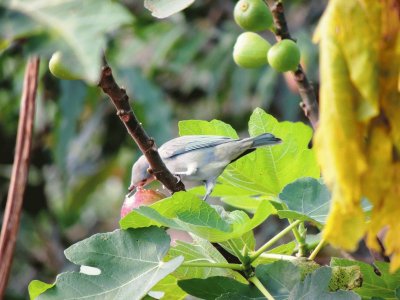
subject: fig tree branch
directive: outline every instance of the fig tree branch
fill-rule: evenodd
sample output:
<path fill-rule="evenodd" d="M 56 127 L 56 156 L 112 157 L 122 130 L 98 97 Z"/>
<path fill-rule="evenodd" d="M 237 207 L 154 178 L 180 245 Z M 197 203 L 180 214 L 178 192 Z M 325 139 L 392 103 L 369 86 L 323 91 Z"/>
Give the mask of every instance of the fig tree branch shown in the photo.
<path fill-rule="evenodd" d="M 35 112 L 35 103 L 38 78 L 39 58 L 35 57 L 29 59 L 25 72 L 21 102 L 16 143 L 16 147 L 9 189 L 0 238 L 0 260 L 1 264 L 0 271 L 0 299 L 3 299 L 12 263 L 13 255 L 18 232 L 24 194 L 28 176 L 33 127 Z"/>
<path fill-rule="evenodd" d="M 318 126 L 319 114 L 319 110 L 316 95 L 313 87 L 310 83 L 301 65 L 299 64 L 298 68 L 294 71 L 292 73 L 297 84 L 300 96 L 302 100 L 300 105 L 303 110 L 305 115 L 309 120 L 314 129 Z M 283 5 L 281 1 L 276 1 L 272 7 L 271 10 L 273 17 L 275 28 L 275 36 L 278 41 L 285 39 L 292 39 L 292 38 L 289 32 L 285 17 Z"/>
<path fill-rule="evenodd" d="M 136 117 L 131 107 L 126 90 L 118 86 L 113 76 L 111 68 L 105 65 L 102 69 L 99 83 L 99 87 L 107 94 L 117 110 L 117 114 L 129 133 L 145 156 L 149 163 L 151 168 L 150 172 L 167 188 L 173 193 L 179 191 L 185 190 L 183 183 L 170 173 L 159 155 L 156 145 L 153 139 L 148 136 L 141 124 Z"/>

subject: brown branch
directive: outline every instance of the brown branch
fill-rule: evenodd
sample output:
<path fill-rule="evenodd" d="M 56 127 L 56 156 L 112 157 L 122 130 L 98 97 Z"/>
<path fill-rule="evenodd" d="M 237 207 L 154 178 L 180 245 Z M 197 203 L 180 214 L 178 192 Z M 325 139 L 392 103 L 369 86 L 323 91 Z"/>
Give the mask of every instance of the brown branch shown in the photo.
<path fill-rule="evenodd" d="M 137 119 L 129 103 L 129 99 L 126 93 L 125 89 L 119 87 L 114 78 L 110 67 L 106 66 L 102 70 L 100 80 L 98 85 L 109 97 L 117 110 L 117 114 L 125 126 L 128 132 L 134 140 L 150 164 L 152 174 L 172 192 L 183 191 L 185 188 L 182 182 L 177 180 L 177 178 L 171 174 L 160 157 L 153 139 L 149 137 Z"/>
<path fill-rule="evenodd" d="M 314 129 L 318 126 L 319 114 L 319 110 L 317 100 L 313 86 L 310 84 L 304 71 L 300 64 L 296 70 L 292 72 L 292 73 L 297 84 L 300 96 L 302 100 L 300 105 L 303 110 L 305 115 L 309 120 Z M 289 32 L 285 17 L 283 5 L 280 1 L 274 3 L 271 10 L 275 26 L 275 36 L 278 41 L 285 39 L 292 39 L 292 38 Z"/>
<path fill-rule="evenodd" d="M 14 250 L 18 232 L 24 194 L 28 176 L 33 127 L 35 112 L 35 102 L 37 87 L 39 63 L 39 58 L 35 57 L 29 59 L 25 72 L 23 91 L 21 101 L 20 114 L 14 160 L 11 179 L 0 238 L 0 260 L 1 264 L 0 273 L 0 299 L 3 299 L 8 280 L 9 274 L 11 268 Z"/>

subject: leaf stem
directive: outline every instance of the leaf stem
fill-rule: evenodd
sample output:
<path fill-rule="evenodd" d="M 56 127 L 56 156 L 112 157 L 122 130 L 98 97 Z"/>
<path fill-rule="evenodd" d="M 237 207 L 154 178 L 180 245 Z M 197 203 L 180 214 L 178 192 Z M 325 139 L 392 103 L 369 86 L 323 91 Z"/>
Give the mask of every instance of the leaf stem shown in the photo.
<path fill-rule="evenodd" d="M 296 220 L 295 222 L 291 223 L 291 224 L 276 235 L 266 243 L 262 246 L 250 256 L 250 261 L 252 262 L 260 256 L 263 252 L 274 244 L 281 238 L 289 232 L 301 222 L 300 220 Z"/>
<path fill-rule="evenodd" d="M 292 231 L 294 236 L 297 242 L 299 250 L 298 253 L 300 257 L 301 257 L 305 256 L 307 245 L 305 242 L 305 238 L 301 235 L 297 227 L 298 226 L 294 227 L 293 226 Z M 282 202 L 282 206 L 286 209 L 289 210 L 289 209 L 286 203 Z M 289 218 L 288 219 L 289 223 L 291 224 L 294 222 L 293 219 Z M 303 222 L 302 222 L 303 224 L 305 223 Z"/>
<path fill-rule="evenodd" d="M 275 300 L 274 298 L 268 291 L 264 286 L 259 280 L 257 277 L 253 276 L 254 277 L 249 278 L 249 281 L 253 283 L 260 291 L 268 300 Z"/>
<path fill-rule="evenodd" d="M 271 253 L 263 253 L 259 256 L 262 258 L 275 260 L 279 260 L 292 261 L 298 259 L 297 257 L 290 255 L 279 254 Z"/>
<path fill-rule="evenodd" d="M 239 271 L 243 271 L 244 269 L 243 265 L 241 264 L 222 263 L 202 262 L 184 262 L 180 265 L 184 267 L 202 267 L 221 268 L 225 268 Z"/>
<path fill-rule="evenodd" d="M 234 252 L 237 257 L 242 263 L 245 262 L 245 259 L 241 252 L 231 240 L 229 240 L 227 241 L 229 245 Z"/>
<path fill-rule="evenodd" d="M 325 239 L 323 238 L 322 238 L 316 247 L 312 252 L 308 258 L 310 260 L 314 260 L 317 255 L 319 252 L 323 247 L 325 243 Z"/>

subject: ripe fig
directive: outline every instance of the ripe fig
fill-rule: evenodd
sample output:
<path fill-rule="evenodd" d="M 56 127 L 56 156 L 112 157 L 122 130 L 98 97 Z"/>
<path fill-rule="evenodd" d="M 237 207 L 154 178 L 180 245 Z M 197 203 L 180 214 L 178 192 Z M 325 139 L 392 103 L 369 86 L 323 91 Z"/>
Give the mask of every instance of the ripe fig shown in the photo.
<path fill-rule="evenodd" d="M 137 189 L 137 191 L 132 195 L 126 196 L 123 204 L 121 208 L 121 218 L 122 218 L 134 209 L 140 206 L 147 206 L 152 204 L 166 197 L 165 195 L 156 191 L 152 190 L 141 189 Z"/>
<path fill-rule="evenodd" d="M 255 32 L 264 30 L 268 29 L 272 27 L 273 21 L 272 15 L 266 3 L 262 0 L 239 0 L 235 6 L 234 11 L 234 19 L 237 24 L 242 28 L 246 30 Z"/>
<path fill-rule="evenodd" d="M 76 80 L 80 79 L 80 76 L 74 73 L 71 69 L 71 63 L 67 62 L 63 54 L 59 51 L 56 51 L 52 56 L 49 62 L 49 68 L 51 73 L 56 77 L 60 79 L 71 80 Z"/>
<path fill-rule="evenodd" d="M 259 35 L 255 33 L 251 32 L 245 32 L 240 35 L 237 39 L 233 49 L 233 58 L 236 64 L 241 67 L 246 68 L 253 68 L 260 67 L 268 63 L 266 57 L 268 51 L 271 46 L 268 41 L 267 41 Z"/>
<path fill-rule="evenodd" d="M 284 39 L 274 45 L 269 49 L 267 57 L 268 61 L 272 68 L 280 72 L 292 71 L 296 69 L 300 62 L 300 51 L 297 45 L 294 41 L 288 39 Z"/>

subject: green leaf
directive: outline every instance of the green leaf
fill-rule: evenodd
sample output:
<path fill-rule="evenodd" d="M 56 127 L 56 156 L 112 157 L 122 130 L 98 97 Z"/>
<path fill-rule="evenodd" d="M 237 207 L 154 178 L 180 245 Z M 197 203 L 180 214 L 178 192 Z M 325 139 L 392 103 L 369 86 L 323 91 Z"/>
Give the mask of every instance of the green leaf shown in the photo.
<path fill-rule="evenodd" d="M 269 132 L 282 139 L 282 144 L 272 147 L 261 149 L 257 153 L 253 171 L 248 170 L 248 175 L 253 174 L 258 180 L 258 184 L 262 184 L 264 192 L 274 195 L 278 195 L 288 183 L 292 182 L 301 177 L 310 177 L 319 178 L 320 172 L 313 149 L 308 149 L 308 145 L 312 136 L 312 129 L 308 126 L 299 122 L 279 122 L 272 116 L 268 114 L 258 107 L 254 111 L 249 122 L 249 132 L 252 137 L 265 132 Z"/>
<path fill-rule="evenodd" d="M 301 178 L 287 185 L 280 194 L 279 197 L 287 206 L 289 210 L 278 211 L 278 215 L 282 217 L 293 217 L 293 214 L 287 214 L 290 212 L 298 213 L 302 216 L 322 224 L 325 224 L 330 205 L 330 193 L 326 186 L 314 178 L 306 177 L 308 178 Z M 299 219 L 298 215 L 295 219 Z"/>
<path fill-rule="evenodd" d="M 147 207 L 143 206 L 131 212 L 120 221 L 120 225 L 122 229 L 145 227 L 153 225 L 160 226 L 166 226 L 172 228 L 191 232 L 200 237 L 206 239 L 211 242 L 221 242 L 240 237 L 260 224 L 272 214 L 276 211 L 269 202 L 265 201 L 261 202 L 252 219 L 243 211 L 237 211 L 227 212 L 221 207 L 216 206 L 212 207 L 206 202 L 187 192 L 179 192 L 174 194 L 169 198 L 164 199 Z"/>
<path fill-rule="evenodd" d="M 168 276 L 164 278 L 154 286 L 151 290 L 151 292 L 162 292 L 163 294 L 162 300 L 178 300 L 183 299 L 186 297 L 186 293 L 181 289 L 180 289 L 178 285 L 177 280 L 174 276 L 170 275 L 168 275 Z"/>
<path fill-rule="evenodd" d="M 254 212 L 254 211 L 259 205 L 260 201 L 267 200 L 269 200 L 269 197 L 254 197 L 247 195 L 241 196 L 237 194 L 238 195 L 228 196 L 228 195 L 233 192 L 232 188 L 228 186 L 224 185 L 219 185 L 214 189 L 214 194 L 223 195 L 222 201 L 227 204 L 236 208 L 242 209 L 247 211 L 250 212 Z M 247 191 L 242 191 L 247 194 L 249 192 Z"/>
<path fill-rule="evenodd" d="M 138 299 L 146 295 L 159 281 L 172 272 L 183 262 L 183 257 L 178 257 L 165 263 L 161 260 L 165 255 L 169 248 L 170 239 L 164 230 L 154 227 L 145 229 L 125 230 L 119 230 L 109 233 L 97 234 L 87 239 L 77 243 L 65 250 L 66 258 L 75 264 L 81 265 L 81 272 L 67 272 L 60 274 L 57 278 L 54 286 L 39 296 L 39 299 L 109 299 L 113 298 L 124 299 Z M 87 269 L 86 265 L 98 271 L 100 275 L 88 275 L 87 272 L 83 273 L 82 269 Z"/>
<path fill-rule="evenodd" d="M 226 259 L 222 255 L 211 243 L 206 240 L 193 236 L 193 243 L 188 243 L 180 241 L 176 241 L 176 246 L 171 247 L 168 254 L 169 257 L 183 256 L 185 263 L 195 262 L 198 263 L 204 262 L 211 263 L 227 263 Z M 187 267 L 181 266 L 174 272 L 174 276 L 179 279 L 196 278 L 205 278 L 213 276 L 218 276 L 235 277 L 235 272 L 229 269 L 205 267 Z"/>
<path fill-rule="evenodd" d="M 182 280 L 178 281 L 178 285 L 185 291 L 189 294 L 202 299 L 211 300 L 216 299 L 222 295 L 228 293 L 234 293 L 242 296 L 246 296 L 252 299 L 265 299 L 257 288 L 253 285 L 249 285 L 241 283 L 235 280 L 230 278 L 217 276 L 218 277 L 211 277 L 204 279 L 192 279 Z"/>
<path fill-rule="evenodd" d="M 72 58 L 77 61 L 78 66 L 71 66 L 78 69 L 85 79 L 94 84 L 98 80 L 101 64 L 101 54 L 106 44 L 106 34 L 124 24 L 130 23 L 133 18 L 121 5 L 114 1 L 87 0 L 83 2 L 78 0 L 54 0 L 50 1 L 40 0 L 14 0 L 7 3 L 7 8 L 14 12 L 19 13 L 20 17 L 30 20 L 23 23 L 33 23 L 35 28 L 39 28 L 49 36 L 52 40 L 52 44 L 46 43 L 39 45 L 38 51 L 42 53 L 47 53 L 61 50 L 67 59 Z M 25 28 L 27 36 L 30 30 L 28 26 L 24 26 L 13 38 L 18 38 L 22 33 Z M 12 18 L 13 14 L 8 17 Z"/>
<path fill-rule="evenodd" d="M 236 132 L 230 125 L 218 120 L 213 120 L 209 122 L 202 120 L 187 120 L 183 121 L 180 121 L 178 125 L 179 129 L 179 136 L 190 135 L 216 135 L 225 136 L 233 138 L 239 138 Z"/>
<path fill-rule="evenodd" d="M 400 286 L 400 270 L 392 274 L 389 271 L 389 263 L 381 262 L 375 262 L 375 264 L 381 274 L 382 275 L 378 275 L 374 272 L 374 268 L 369 264 L 358 261 L 353 261 L 340 258 L 331 258 L 331 266 L 352 266 L 357 265 L 360 267 L 363 278 L 363 282 L 361 287 L 353 290 L 358 294 L 364 298 L 362 299 L 371 299 L 374 297 L 380 297 L 384 299 L 390 299 L 394 300 L 397 299 L 396 295 L 396 291 Z"/>
<path fill-rule="evenodd" d="M 145 0 L 144 5 L 147 9 L 151 11 L 153 16 L 159 18 L 165 18 L 183 10 L 192 4 L 196 0 Z"/>
<path fill-rule="evenodd" d="M 32 300 L 36 299 L 39 295 L 43 293 L 50 288 L 54 286 L 54 284 L 50 284 L 43 282 L 39 280 L 34 280 L 30 282 L 28 287 L 29 295 L 30 299 Z"/>
<path fill-rule="evenodd" d="M 219 300 L 247 300 L 256 299 L 260 299 L 260 297 L 250 297 L 236 293 L 229 292 L 229 293 L 224 294 L 214 299 Z"/>
<path fill-rule="evenodd" d="M 297 283 L 290 293 L 289 298 L 292 299 L 323 299 L 334 300 L 338 299 L 347 300 L 356 300 L 361 299 L 359 295 L 351 291 L 344 291 L 340 290 L 336 292 L 329 292 L 328 287 L 331 277 L 332 273 L 332 269 L 328 267 L 321 267 L 314 272 L 306 276 L 305 281 Z"/>
<path fill-rule="evenodd" d="M 263 284 L 275 299 L 288 299 L 290 293 L 294 286 L 299 283 L 301 279 L 300 272 L 297 266 L 287 261 L 277 261 L 270 264 L 257 266 L 255 271 L 256 275 Z M 292 298 L 295 299 L 301 299 L 299 298 Z M 312 299 L 318 299 L 317 297 Z"/>

